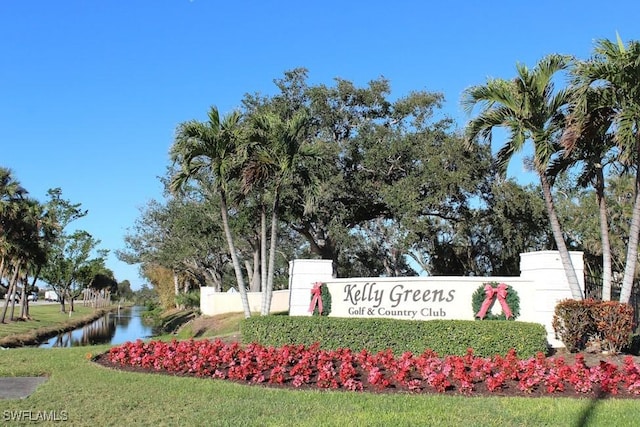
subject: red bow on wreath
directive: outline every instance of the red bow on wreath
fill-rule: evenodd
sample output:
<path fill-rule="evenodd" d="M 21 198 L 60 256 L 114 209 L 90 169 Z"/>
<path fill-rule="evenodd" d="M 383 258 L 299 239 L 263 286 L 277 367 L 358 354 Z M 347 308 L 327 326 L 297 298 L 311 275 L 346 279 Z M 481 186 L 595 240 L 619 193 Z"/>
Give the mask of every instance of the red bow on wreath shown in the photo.
<path fill-rule="evenodd" d="M 323 310 L 322 297 L 321 299 L 322 287 L 322 282 L 315 282 L 311 290 L 312 298 L 309 308 L 309 312 L 313 313 L 317 305 L 319 314 L 322 314 Z"/>
<path fill-rule="evenodd" d="M 506 299 L 507 293 L 507 284 L 501 283 L 495 288 L 490 284 L 485 284 L 485 299 L 482 304 L 480 309 L 476 316 L 482 319 L 485 317 L 488 310 L 496 297 L 500 304 L 507 320 L 508 319 L 513 316 L 510 308 L 507 303 Z"/>

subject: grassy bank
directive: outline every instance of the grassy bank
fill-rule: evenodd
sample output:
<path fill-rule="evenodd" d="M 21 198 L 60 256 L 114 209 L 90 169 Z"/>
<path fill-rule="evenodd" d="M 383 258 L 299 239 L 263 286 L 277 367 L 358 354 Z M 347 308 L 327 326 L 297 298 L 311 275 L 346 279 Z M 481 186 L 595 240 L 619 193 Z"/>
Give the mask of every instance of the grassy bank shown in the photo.
<path fill-rule="evenodd" d="M 473 398 L 430 395 L 378 394 L 273 389 L 238 384 L 217 380 L 176 377 L 153 374 L 140 374 L 109 370 L 92 362 L 88 356 L 107 351 L 108 346 L 91 347 L 51 349 L 11 349 L 0 352 L 0 376 L 48 375 L 49 379 L 26 400 L 3 400 L 0 417 L 19 411 L 41 412 L 46 411 L 65 412 L 71 425 L 145 425 L 284 426 L 288 425 L 317 426 L 361 425 L 366 426 L 408 425 L 469 426 L 615 425 L 620 426 L 634 425 L 640 415 L 638 400 L 603 400 L 552 398 Z"/>
<path fill-rule="evenodd" d="M 240 334 L 240 323 L 244 317 L 244 313 L 228 313 L 215 316 L 200 316 L 184 324 L 176 331 L 175 338 L 179 339 L 198 338 L 211 338 L 215 337 L 225 340 L 239 340 Z"/>
<path fill-rule="evenodd" d="M 59 333 L 75 329 L 104 315 L 109 309 L 97 309 L 83 306 L 77 302 L 74 307 L 75 311 L 71 313 L 61 313 L 59 304 L 34 305 L 30 307 L 30 314 L 33 319 L 26 321 L 16 321 L 0 324 L 0 347 L 13 347 L 31 344 Z"/>

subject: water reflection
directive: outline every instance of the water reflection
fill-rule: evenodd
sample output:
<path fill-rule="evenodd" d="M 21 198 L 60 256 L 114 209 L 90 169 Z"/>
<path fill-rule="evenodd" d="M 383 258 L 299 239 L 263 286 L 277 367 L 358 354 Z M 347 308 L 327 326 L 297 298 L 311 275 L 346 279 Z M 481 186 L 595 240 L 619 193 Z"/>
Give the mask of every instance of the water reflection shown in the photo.
<path fill-rule="evenodd" d="M 129 341 L 147 338 L 153 335 L 152 327 L 143 323 L 141 313 L 144 309 L 144 307 L 133 306 L 135 307 L 126 308 L 107 314 L 91 323 L 72 331 L 60 334 L 50 339 L 38 347 L 42 348 L 63 347 L 70 347 L 103 344 L 119 344 Z"/>

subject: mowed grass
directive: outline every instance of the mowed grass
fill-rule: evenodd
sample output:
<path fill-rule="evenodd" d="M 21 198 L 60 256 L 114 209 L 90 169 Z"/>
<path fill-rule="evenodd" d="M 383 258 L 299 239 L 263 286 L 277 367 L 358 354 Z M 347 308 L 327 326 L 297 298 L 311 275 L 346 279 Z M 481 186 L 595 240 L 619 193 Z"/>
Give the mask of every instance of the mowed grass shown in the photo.
<path fill-rule="evenodd" d="M 90 357 L 108 351 L 109 345 L 47 349 L 27 348 L 0 350 L 0 376 L 47 376 L 48 380 L 25 400 L 0 400 L 0 425 L 12 414 L 30 410 L 33 417 L 40 413 L 65 413 L 68 420 L 64 425 L 93 426 L 149 425 L 154 426 L 390 426 L 600 426 L 634 426 L 640 418 L 640 401 L 616 399 L 518 398 L 396 394 L 374 394 L 330 391 L 275 389 L 216 380 L 178 377 L 156 374 L 129 373 L 105 368 L 92 362 Z M 237 332 L 242 314 L 203 319 L 197 328 L 207 328 L 203 335 L 227 336 Z M 55 312 L 51 311 L 51 322 L 56 319 Z M 48 424 L 61 424 L 59 420 Z"/>
<path fill-rule="evenodd" d="M 45 375 L 50 378 L 25 400 L 0 400 L 0 419 L 13 411 L 66 412 L 69 425 L 81 425 L 220 426 L 424 426 L 572 426 L 598 425 L 633 426 L 640 418 L 639 400 L 606 399 L 467 397 L 457 396 L 395 394 L 372 394 L 348 392 L 276 389 L 217 380 L 177 377 L 157 374 L 131 373 L 104 368 L 89 360 L 90 356 L 108 351 L 109 346 L 103 346 L 47 349 L 23 348 L 0 351 L 0 376 L 22 376 Z"/>
<path fill-rule="evenodd" d="M 0 339 L 10 335 L 22 334 L 30 332 L 36 329 L 55 327 L 60 327 L 64 325 L 81 319 L 94 313 L 95 309 L 90 307 L 83 306 L 81 302 L 74 303 L 74 313 L 60 313 L 60 304 L 46 304 L 30 305 L 29 310 L 32 320 L 26 321 L 9 321 L 10 307 L 8 308 L 6 319 L 7 323 L 0 323 Z M 20 307 L 16 304 L 15 315 L 17 318 L 20 313 Z M 67 311 L 69 309 L 67 303 Z"/>

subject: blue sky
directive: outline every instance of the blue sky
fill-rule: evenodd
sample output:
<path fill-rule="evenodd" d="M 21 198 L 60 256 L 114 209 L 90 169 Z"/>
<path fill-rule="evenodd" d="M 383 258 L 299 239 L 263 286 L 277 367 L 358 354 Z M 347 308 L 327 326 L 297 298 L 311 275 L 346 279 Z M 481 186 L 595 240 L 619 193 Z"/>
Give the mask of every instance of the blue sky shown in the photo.
<path fill-rule="evenodd" d="M 461 128 L 467 118 L 460 108 L 460 95 L 467 86 L 484 83 L 487 77 L 513 77 L 517 61 L 533 66 L 544 54 L 563 53 L 588 58 L 596 39 L 607 38 L 640 39 L 640 2 L 623 0 L 607 6 L 595 1 L 548 1 L 524 2 L 503 0 L 430 2 L 422 1 L 342 1 L 304 2 L 296 1 L 130 0 L 1 0 L 0 11 L 0 165 L 12 169 L 16 177 L 35 199 L 44 200 L 48 188 L 61 187 L 64 197 L 87 208 L 90 214 L 75 224 L 101 240 L 101 249 L 123 249 L 123 237 L 149 200 L 162 198 L 158 176 L 164 175 L 175 128 L 181 122 L 192 119 L 205 120 L 208 108 L 215 104 L 224 114 L 236 108 L 245 93 L 274 94 L 273 80 L 294 67 L 308 67 L 310 82 L 330 85 L 336 76 L 362 85 L 382 75 L 390 81 L 395 98 L 417 89 L 444 93 L 446 102 L 442 113 L 454 118 Z M 136 289 L 144 282 L 136 267 L 119 262 L 112 253 L 107 263 L 119 281 L 128 279 Z M 522 163 L 516 162 L 510 167 L 510 175 L 523 180 Z"/>

